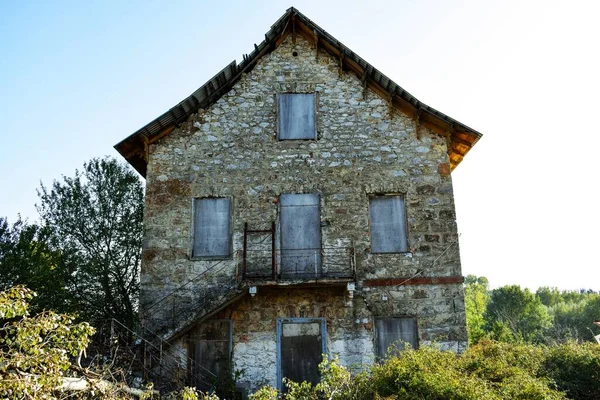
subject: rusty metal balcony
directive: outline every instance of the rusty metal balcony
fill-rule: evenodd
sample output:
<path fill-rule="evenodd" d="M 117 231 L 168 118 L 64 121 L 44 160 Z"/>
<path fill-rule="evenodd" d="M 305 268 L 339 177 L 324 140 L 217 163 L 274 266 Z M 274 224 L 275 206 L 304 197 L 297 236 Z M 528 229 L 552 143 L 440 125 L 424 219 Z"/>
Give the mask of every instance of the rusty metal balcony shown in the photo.
<path fill-rule="evenodd" d="M 273 250 L 269 249 L 257 250 L 245 249 L 242 267 L 242 279 L 250 282 L 290 283 L 314 282 L 347 282 L 355 279 L 354 249 L 350 247 L 326 247 L 318 249 L 289 249 Z"/>
<path fill-rule="evenodd" d="M 254 285 L 298 284 L 311 283 L 326 283 L 347 282 L 355 280 L 355 261 L 354 248 L 347 246 L 334 246 L 304 249 L 285 249 L 278 248 L 276 240 L 276 224 L 272 223 L 270 229 L 258 230 L 248 230 L 248 224 L 245 224 L 243 253 L 241 277 L 244 282 Z"/>

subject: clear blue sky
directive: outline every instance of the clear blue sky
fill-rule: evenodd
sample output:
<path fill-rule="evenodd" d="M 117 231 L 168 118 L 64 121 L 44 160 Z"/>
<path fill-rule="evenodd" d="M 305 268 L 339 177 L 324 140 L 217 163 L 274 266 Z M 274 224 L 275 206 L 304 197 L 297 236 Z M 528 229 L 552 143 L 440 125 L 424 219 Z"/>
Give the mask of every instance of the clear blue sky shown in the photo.
<path fill-rule="evenodd" d="M 503 1 L 314 1 L 284 2 L 232 1 L 228 2 L 198 1 L 0 1 L 0 119 L 2 123 L 0 150 L 0 215 L 14 221 L 18 214 L 35 221 L 36 188 L 72 173 L 91 157 L 117 155 L 112 146 L 190 94 L 229 62 L 252 50 L 275 21 L 291 4 L 422 101 L 484 133 L 484 137 L 453 174 L 464 274 L 486 275 L 494 286 L 515 283 L 534 288 L 545 284 L 567 289 L 590 287 L 600 291 L 600 265 L 596 251 L 599 240 L 600 214 L 597 210 L 600 129 L 595 120 L 599 112 L 600 72 L 598 53 L 600 3 L 596 1 L 511 0 Z"/>

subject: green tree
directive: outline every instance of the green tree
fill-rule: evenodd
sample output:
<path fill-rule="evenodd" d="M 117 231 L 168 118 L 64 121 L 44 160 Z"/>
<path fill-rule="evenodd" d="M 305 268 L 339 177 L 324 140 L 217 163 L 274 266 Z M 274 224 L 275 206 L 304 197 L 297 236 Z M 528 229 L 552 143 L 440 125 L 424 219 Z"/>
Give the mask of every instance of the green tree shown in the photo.
<path fill-rule="evenodd" d="M 139 271 L 141 255 L 143 207 L 143 187 L 138 175 L 125 165 L 112 158 L 93 159 L 85 164 L 82 172 L 76 171 L 74 177 L 63 177 L 62 181 L 54 181 L 52 187 L 47 188 L 42 184 L 38 192 L 40 203 L 37 207 L 43 223 L 51 229 L 63 253 L 71 264 L 76 266 L 73 271 L 72 290 L 80 306 L 79 313 L 95 325 L 111 318 L 116 318 L 129 327 L 133 327 L 136 319 L 137 298 L 139 287 Z"/>
<path fill-rule="evenodd" d="M 68 289 L 72 271 L 64 261 L 61 253 L 52 242 L 52 236 L 49 228 L 27 223 L 19 218 L 11 227 L 6 219 L 0 218 L 0 290 L 4 290 L 17 285 L 24 285 L 36 292 L 37 296 L 31 301 L 33 312 L 40 312 L 45 309 L 52 309 L 61 312 L 68 312 L 73 311 L 75 306 L 73 297 Z"/>
<path fill-rule="evenodd" d="M 465 299 L 466 319 L 469 338 L 469 342 L 472 344 L 477 343 L 485 334 L 485 325 L 484 314 L 489 301 L 488 280 L 484 277 L 477 277 L 474 275 L 468 275 L 465 280 Z"/>
<path fill-rule="evenodd" d="M 549 287 L 545 286 L 537 289 L 536 295 L 544 305 L 548 307 L 552 307 L 560 303 L 564 302 L 562 295 L 558 288 L 554 287 Z"/>
<path fill-rule="evenodd" d="M 545 333 L 547 343 L 563 343 L 571 340 L 575 340 L 579 342 L 586 341 L 590 341 L 595 342 L 594 335 L 600 334 L 600 329 L 592 323 L 600 318 L 600 295 L 592 291 L 587 290 L 558 292 L 558 290 L 554 290 L 552 294 L 552 300 L 548 302 L 548 298 L 544 292 L 540 297 L 540 292 L 538 289 L 538 295 L 542 300 L 540 301 L 550 304 L 549 310 L 553 320 L 552 325 Z"/>
<path fill-rule="evenodd" d="M 523 289 L 517 285 L 508 285 L 491 291 L 490 301 L 484 315 L 487 327 L 490 329 L 499 323 L 509 328 L 515 340 L 523 340 L 526 342 L 539 342 L 543 341 L 544 330 L 551 325 L 551 318 L 546 307 L 542 304 L 541 300 L 532 293 L 527 288 Z"/>

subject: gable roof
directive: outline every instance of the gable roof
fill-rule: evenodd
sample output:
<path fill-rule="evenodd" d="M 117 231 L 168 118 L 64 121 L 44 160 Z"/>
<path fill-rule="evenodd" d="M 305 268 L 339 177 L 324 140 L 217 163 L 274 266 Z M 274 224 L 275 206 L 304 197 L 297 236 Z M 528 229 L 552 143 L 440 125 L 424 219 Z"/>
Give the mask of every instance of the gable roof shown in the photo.
<path fill-rule="evenodd" d="M 116 145 L 115 148 L 144 178 L 146 174 L 148 146 L 169 133 L 190 116 L 200 109 L 209 107 L 232 88 L 244 73 L 251 71 L 260 58 L 274 50 L 287 36 L 300 34 L 313 42 L 319 50 L 323 50 L 338 59 L 342 70 L 356 74 L 363 84 L 384 98 L 394 107 L 434 132 L 447 137 L 449 142 L 448 151 L 451 169 L 455 168 L 477 141 L 481 138 L 482 134 L 430 107 L 421 102 L 337 40 L 293 7 L 287 10 L 281 18 L 275 22 L 265 35 L 265 39 L 258 45 L 254 44 L 254 51 L 243 56 L 243 61 L 239 64 L 234 60 L 216 75 L 185 99 Z"/>

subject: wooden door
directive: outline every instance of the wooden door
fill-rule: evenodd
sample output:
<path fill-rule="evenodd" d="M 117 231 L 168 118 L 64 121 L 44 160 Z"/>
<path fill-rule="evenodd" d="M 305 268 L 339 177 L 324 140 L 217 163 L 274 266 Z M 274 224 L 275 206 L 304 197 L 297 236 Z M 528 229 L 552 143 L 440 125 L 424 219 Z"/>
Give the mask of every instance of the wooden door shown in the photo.
<path fill-rule="evenodd" d="M 309 319 L 303 318 L 295 318 L 287 320 L 278 320 L 278 368 L 279 384 L 285 378 L 298 382 L 306 381 L 316 385 L 320 381 L 320 376 L 318 367 L 322 360 L 323 355 L 325 351 L 326 336 L 324 319 L 320 318 Z"/>
<path fill-rule="evenodd" d="M 200 323 L 192 332 L 190 338 L 191 346 L 193 355 L 190 368 L 192 385 L 203 391 L 209 390 L 225 380 L 230 372 L 229 366 L 231 355 L 231 333 L 232 325 L 230 320 L 217 320 Z"/>

